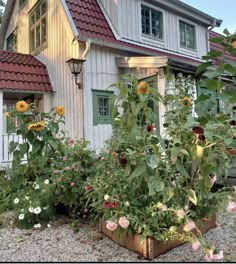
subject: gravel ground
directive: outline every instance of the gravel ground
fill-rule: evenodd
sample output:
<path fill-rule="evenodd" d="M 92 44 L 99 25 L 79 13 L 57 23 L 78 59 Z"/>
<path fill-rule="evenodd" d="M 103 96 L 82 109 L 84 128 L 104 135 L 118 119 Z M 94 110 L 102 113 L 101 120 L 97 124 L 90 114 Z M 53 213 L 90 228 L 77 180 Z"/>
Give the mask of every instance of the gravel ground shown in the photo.
<path fill-rule="evenodd" d="M 98 226 L 85 225 L 81 225 L 80 229 L 78 233 L 74 233 L 65 217 L 51 224 L 51 227 L 43 230 L 25 230 L 6 228 L 0 229 L 0 262 L 146 262 L 146 260 L 140 259 L 137 254 L 119 246 L 99 232 Z M 217 217 L 218 227 L 209 231 L 205 235 L 206 239 L 211 241 L 224 251 L 225 258 L 222 262 L 236 262 L 236 214 L 224 213 Z M 191 244 L 185 244 L 166 253 L 153 260 L 153 262 L 205 262 L 199 252 L 194 252 L 191 248 Z"/>

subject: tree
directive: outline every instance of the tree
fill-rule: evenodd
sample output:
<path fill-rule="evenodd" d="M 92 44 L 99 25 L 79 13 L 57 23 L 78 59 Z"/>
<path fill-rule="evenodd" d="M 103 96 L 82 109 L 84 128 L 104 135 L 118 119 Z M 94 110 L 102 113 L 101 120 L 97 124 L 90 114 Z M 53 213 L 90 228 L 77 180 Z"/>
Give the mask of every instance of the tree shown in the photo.
<path fill-rule="evenodd" d="M 4 0 L 0 0 L 0 26 L 2 22 L 3 13 L 5 6 L 5 1 Z"/>

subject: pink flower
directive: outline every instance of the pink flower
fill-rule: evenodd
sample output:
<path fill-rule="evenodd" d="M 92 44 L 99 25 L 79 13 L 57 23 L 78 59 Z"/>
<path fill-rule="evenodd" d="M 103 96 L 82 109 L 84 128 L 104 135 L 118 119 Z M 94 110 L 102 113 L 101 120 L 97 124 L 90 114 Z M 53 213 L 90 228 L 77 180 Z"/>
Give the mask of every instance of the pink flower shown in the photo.
<path fill-rule="evenodd" d="M 201 245 L 201 244 L 197 239 L 192 245 L 193 250 L 195 251 L 199 249 Z"/>
<path fill-rule="evenodd" d="M 185 211 L 182 209 L 178 209 L 176 212 L 176 213 L 178 220 L 180 220 L 184 218 L 185 216 Z"/>
<path fill-rule="evenodd" d="M 111 221 L 107 221 L 106 228 L 111 231 L 115 231 L 117 229 L 118 225 L 115 223 Z"/>
<path fill-rule="evenodd" d="M 75 186 L 75 184 L 76 183 L 72 182 L 70 184 L 71 187 Z"/>
<path fill-rule="evenodd" d="M 69 169 L 71 168 L 67 166 L 65 169 L 67 171 L 71 170 Z"/>
<path fill-rule="evenodd" d="M 183 228 L 184 231 L 187 232 L 191 231 L 192 230 L 196 227 L 195 223 L 192 221 L 188 221 L 190 222 L 187 222 Z"/>
<path fill-rule="evenodd" d="M 228 206 L 227 207 L 227 211 L 230 212 L 236 212 L 236 203 L 234 202 L 229 202 Z"/>
<path fill-rule="evenodd" d="M 77 164 L 72 164 L 71 168 L 74 169 L 75 169 L 76 165 Z"/>
<path fill-rule="evenodd" d="M 86 213 L 89 211 L 86 207 L 84 210 L 85 214 Z"/>
<path fill-rule="evenodd" d="M 125 217 L 121 217 L 119 220 L 119 224 L 122 228 L 126 229 L 129 225 L 129 220 Z"/>
<path fill-rule="evenodd" d="M 72 139 L 70 139 L 69 142 L 70 144 L 74 144 L 74 140 Z"/>
<path fill-rule="evenodd" d="M 60 176 L 57 180 L 57 182 L 61 182 L 62 180 L 62 178 Z"/>
<path fill-rule="evenodd" d="M 220 250 L 218 254 L 214 254 L 213 249 L 210 249 L 208 254 L 204 257 L 205 260 L 211 262 L 213 260 L 219 260 L 224 258 L 222 249 L 221 252 Z"/>
<path fill-rule="evenodd" d="M 88 191 L 92 188 L 89 186 L 85 186 L 85 190 Z"/>
<path fill-rule="evenodd" d="M 187 205 L 185 205 L 184 208 L 185 211 L 188 211 L 189 210 L 189 206 Z"/>
<path fill-rule="evenodd" d="M 63 158 L 63 161 L 66 161 L 67 159 L 67 157 L 65 155 Z"/>
<path fill-rule="evenodd" d="M 52 173 L 57 174 L 61 172 L 58 170 L 54 170 L 54 172 Z"/>

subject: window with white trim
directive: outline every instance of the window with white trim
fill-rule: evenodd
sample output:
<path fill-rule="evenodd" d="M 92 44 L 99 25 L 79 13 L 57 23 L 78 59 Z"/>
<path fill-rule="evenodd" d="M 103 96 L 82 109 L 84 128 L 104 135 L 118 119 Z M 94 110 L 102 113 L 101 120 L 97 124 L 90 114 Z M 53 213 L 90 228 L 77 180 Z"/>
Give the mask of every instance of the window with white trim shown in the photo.
<path fill-rule="evenodd" d="M 40 1 L 31 12 L 29 17 L 30 19 L 30 53 L 34 53 L 41 50 L 46 47 L 47 41 L 47 19 L 46 14 L 47 8 L 46 1 L 44 0 L 45 1 Z"/>
<path fill-rule="evenodd" d="M 16 52 L 17 50 L 17 31 L 16 29 L 7 37 L 6 44 L 7 50 L 14 51 Z"/>
<path fill-rule="evenodd" d="M 180 41 L 180 46 L 185 48 L 194 49 L 196 48 L 195 26 L 189 24 L 185 22 L 180 20 L 179 23 Z"/>
<path fill-rule="evenodd" d="M 141 6 L 141 10 L 142 30 L 142 34 L 159 39 L 163 39 L 163 16 L 162 12 L 156 10 L 146 6 L 142 5 Z"/>

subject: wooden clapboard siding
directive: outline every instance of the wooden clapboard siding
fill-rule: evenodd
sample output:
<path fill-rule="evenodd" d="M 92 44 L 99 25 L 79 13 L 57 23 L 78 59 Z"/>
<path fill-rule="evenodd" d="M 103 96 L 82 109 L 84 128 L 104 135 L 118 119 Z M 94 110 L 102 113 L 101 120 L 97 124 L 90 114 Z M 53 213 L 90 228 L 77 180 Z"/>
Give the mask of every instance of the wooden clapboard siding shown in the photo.
<path fill-rule="evenodd" d="M 82 91 L 78 89 L 67 65 L 65 61 L 73 57 L 75 58 L 79 58 L 79 45 L 77 41 L 72 43 L 74 36 L 64 13 L 64 11 L 60 1 L 56 0 L 47 1 L 48 8 L 47 21 L 48 30 L 47 39 L 47 48 L 41 51 L 36 57 L 46 64 L 52 84 L 53 88 L 55 92 L 52 97 L 52 106 L 61 105 L 65 107 L 66 129 L 68 132 L 68 136 L 81 138 L 83 134 L 82 101 Z M 12 31 L 17 27 L 18 34 L 17 39 L 17 52 L 24 53 L 29 53 L 29 22 L 28 13 L 37 1 L 35 0 L 29 0 L 25 7 L 19 12 L 18 0 L 16 2 L 11 19 L 7 30 L 6 39 Z"/>

